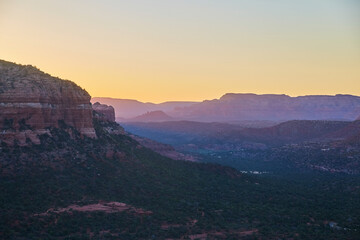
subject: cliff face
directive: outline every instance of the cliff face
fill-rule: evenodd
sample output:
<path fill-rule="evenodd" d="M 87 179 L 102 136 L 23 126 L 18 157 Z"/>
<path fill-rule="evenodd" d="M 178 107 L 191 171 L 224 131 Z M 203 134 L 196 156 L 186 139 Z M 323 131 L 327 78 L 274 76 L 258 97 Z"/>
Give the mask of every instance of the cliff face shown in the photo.
<path fill-rule="evenodd" d="M 113 107 L 103 104 L 99 104 L 101 103 L 97 102 L 92 105 L 92 109 L 97 112 L 101 114 L 100 115 L 99 117 L 103 119 L 101 120 L 106 120 L 111 122 L 115 122 L 115 112 Z"/>
<path fill-rule="evenodd" d="M 90 102 L 90 95 L 73 82 L 53 77 L 43 72 L 32 66 L 24 66 L 0 60 L 0 139 L 9 144 L 13 144 L 16 139 L 20 146 L 25 145 L 28 137 L 33 143 L 39 143 L 38 135 L 48 132 L 47 128 L 52 127 L 57 127 L 62 123 L 74 127 L 83 135 L 90 137 L 97 137 L 92 124 L 92 110 Z"/>

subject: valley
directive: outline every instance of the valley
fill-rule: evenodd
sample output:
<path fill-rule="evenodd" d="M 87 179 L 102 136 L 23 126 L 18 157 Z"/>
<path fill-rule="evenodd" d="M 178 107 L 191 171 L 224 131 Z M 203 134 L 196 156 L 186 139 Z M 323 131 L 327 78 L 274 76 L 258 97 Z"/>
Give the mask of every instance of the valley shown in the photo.
<path fill-rule="evenodd" d="M 250 170 L 237 167 L 237 165 L 241 166 L 243 161 L 255 164 L 269 162 L 276 168 L 285 165 L 291 165 L 295 168 L 304 168 L 322 171 L 356 174 L 360 173 L 360 152 L 359 148 L 360 122 L 302 120 L 285 122 L 271 127 L 259 128 L 247 128 L 236 125 L 221 123 L 182 122 L 140 123 L 122 123 L 126 130 L 135 134 L 167 144 L 171 144 L 178 150 L 186 153 L 195 155 L 203 161 L 209 161 L 231 166 L 241 170 Z"/>

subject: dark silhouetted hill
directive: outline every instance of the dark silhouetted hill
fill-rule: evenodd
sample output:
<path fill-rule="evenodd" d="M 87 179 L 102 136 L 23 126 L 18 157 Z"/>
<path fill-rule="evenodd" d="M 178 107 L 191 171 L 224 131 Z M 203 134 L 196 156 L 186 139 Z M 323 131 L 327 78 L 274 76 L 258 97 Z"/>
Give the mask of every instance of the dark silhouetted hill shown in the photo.
<path fill-rule="evenodd" d="M 148 112 L 134 118 L 132 118 L 125 121 L 129 122 L 157 122 L 170 121 L 174 119 L 162 111 L 150 111 L 152 112 Z"/>

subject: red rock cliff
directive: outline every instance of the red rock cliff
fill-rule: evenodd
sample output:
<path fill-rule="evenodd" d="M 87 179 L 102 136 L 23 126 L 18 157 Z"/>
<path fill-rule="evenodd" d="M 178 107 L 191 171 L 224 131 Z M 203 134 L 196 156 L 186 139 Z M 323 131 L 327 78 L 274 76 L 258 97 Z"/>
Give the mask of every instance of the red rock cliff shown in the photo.
<path fill-rule="evenodd" d="M 18 141 L 20 145 L 26 145 L 26 138 L 29 138 L 32 142 L 39 143 L 37 135 L 47 132 L 46 128 L 51 127 L 58 127 L 60 121 L 77 129 L 81 134 L 91 137 L 97 137 L 92 124 L 92 110 L 90 102 L 90 95 L 73 82 L 53 77 L 43 72 L 32 66 L 19 65 L 12 63 L 0 60 L 0 130 L 1 132 L 0 139 L 11 144 L 14 140 Z"/>

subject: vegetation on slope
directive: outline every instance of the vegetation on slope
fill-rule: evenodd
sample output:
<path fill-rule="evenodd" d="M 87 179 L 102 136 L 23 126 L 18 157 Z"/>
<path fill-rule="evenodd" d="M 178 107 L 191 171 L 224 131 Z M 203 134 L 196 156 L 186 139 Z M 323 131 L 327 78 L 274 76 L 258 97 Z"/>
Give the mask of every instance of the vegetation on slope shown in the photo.
<path fill-rule="evenodd" d="M 76 130 L 63 124 L 59 129 L 51 128 L 51 136 L 45 135 L 41 137 L 42 144 L 26 147 L 9 147 L 3 144 L 0 153 L 0 210 L 0 239 L 147 239 L 190 238 L 197 234 L 201 234 L 209 239 L 315 239 L 356 239 L 359 230 L 360 214 L 359 186 L 350 181 L 325 186 L 334 186 L 329 189 L 318 183 L 311 187 L 287 181 L 281 181 L 242 174 L 232 168 L 215 165 L 171 160 L 143 147 L 127 136 L 110 134 L 109 129 L 119 128 L 115 123 L 101 122 L 95 119 L 94 125 L 99 139 L 82 138 Z M 82 212 L 72 211 L 39 215 L 51 208 L 65 208 L 72 204 L 83 205 L 113 201 L 120 202 L 152 212 L 152 214 L 140 214 L 125 212 L 108 213 L 100 212 Z M 328 226 L 331 221 L 337 222 L 338 229 Z M 342 188 L 346 183 L 349 188 Z"/>

